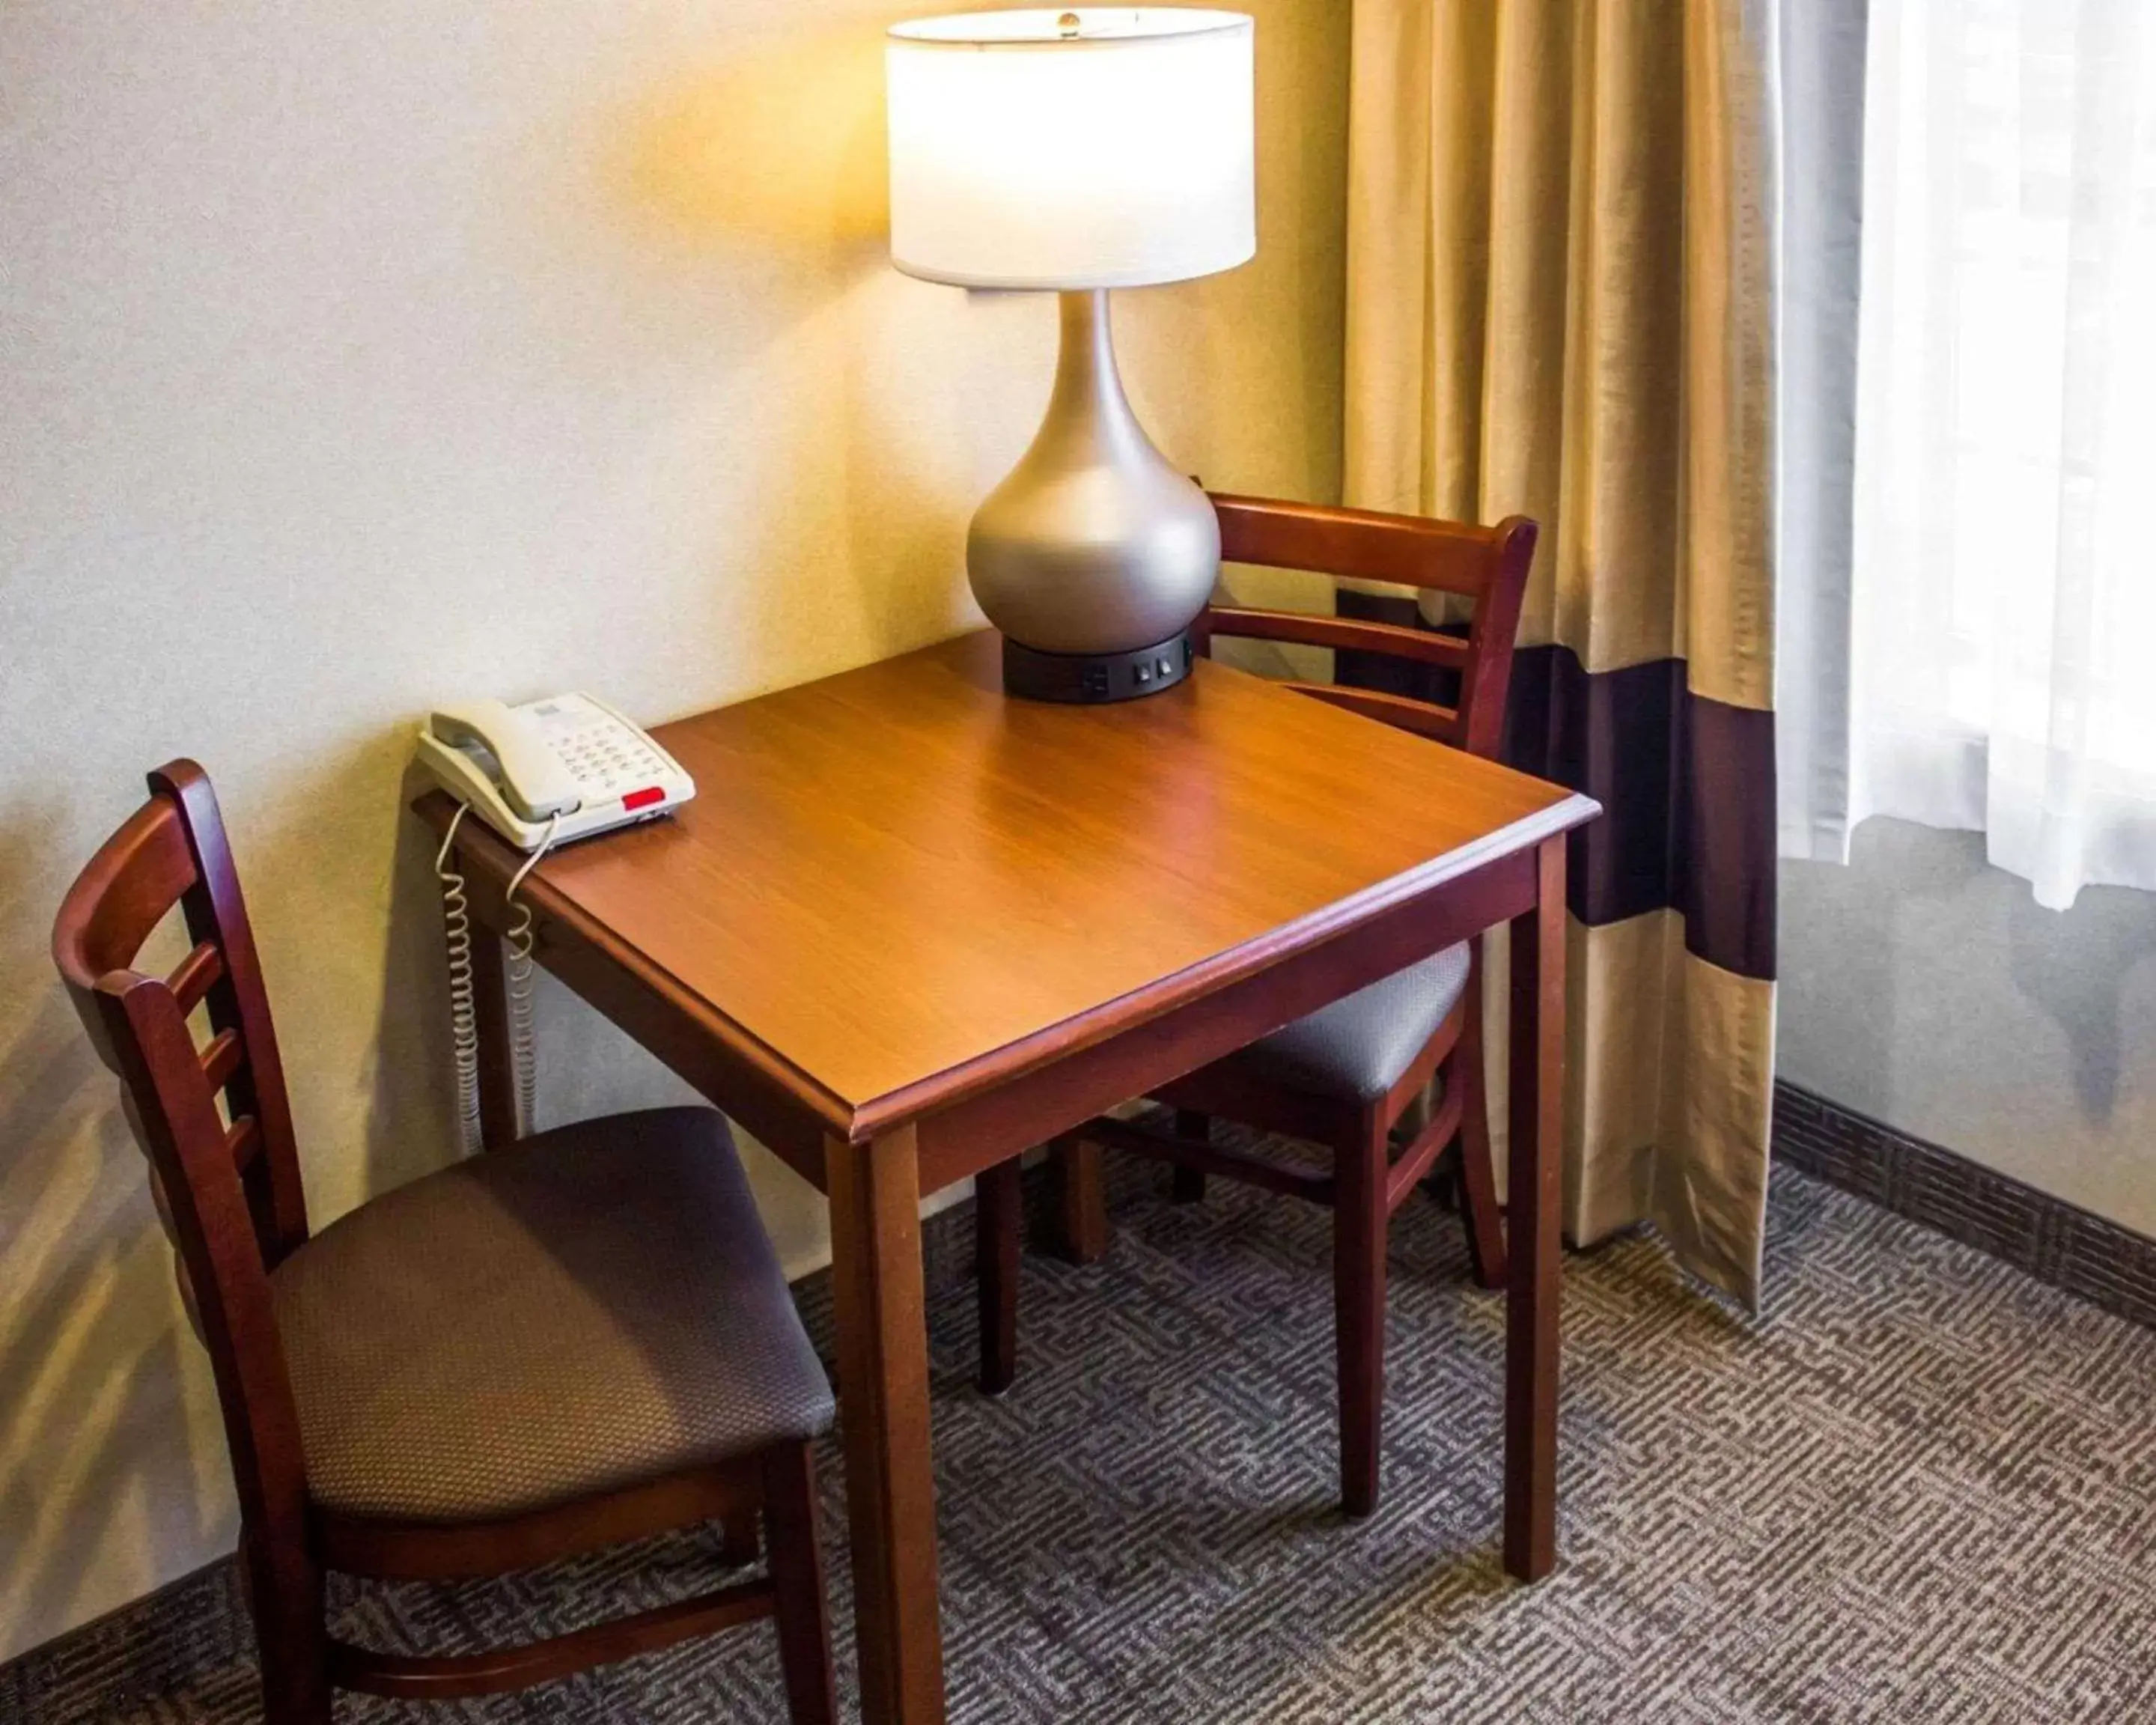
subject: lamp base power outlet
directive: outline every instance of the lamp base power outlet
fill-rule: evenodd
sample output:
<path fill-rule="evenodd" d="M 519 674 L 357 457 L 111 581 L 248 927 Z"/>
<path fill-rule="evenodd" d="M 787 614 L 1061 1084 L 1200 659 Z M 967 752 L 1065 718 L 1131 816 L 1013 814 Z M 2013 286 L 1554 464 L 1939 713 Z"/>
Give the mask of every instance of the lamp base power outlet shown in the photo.
<path fill-rule="evenodd" d="M 1033 700 L 1074 704 L 1096 704 L 1127 701 L 1158 694 L 1187 680 L 1197 656 L 1188 629 L 1154 645 L 1107 654 L 1064 654 L 1033 649 L 1006 636 L 1002 642 L 1004 680 L 1006 693 Z"/>

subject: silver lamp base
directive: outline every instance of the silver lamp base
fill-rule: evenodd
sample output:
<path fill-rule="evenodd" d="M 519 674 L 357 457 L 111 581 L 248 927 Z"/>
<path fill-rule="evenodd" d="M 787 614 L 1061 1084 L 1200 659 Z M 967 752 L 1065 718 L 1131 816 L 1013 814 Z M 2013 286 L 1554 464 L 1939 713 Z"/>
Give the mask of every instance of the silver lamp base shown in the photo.
<path fill-rule="evenodd" d="M 1209 600 L 1219 569 L 1219 521 L 1203 490 L 1166 460 L 1147 437 L 1125 397 L 1115 360 L 1105 290 L 1060 293 L 1061 346 L 1055 383 L 1044 421 L 1025 454 L 978 508 L 968 534 L 968 581 L 985 614 L 1006 637 L 1005 683 L 1010 692 L 1051 701 L 1127 700 L 1175 685 L 1189 670 L 1187 629 Z"/>

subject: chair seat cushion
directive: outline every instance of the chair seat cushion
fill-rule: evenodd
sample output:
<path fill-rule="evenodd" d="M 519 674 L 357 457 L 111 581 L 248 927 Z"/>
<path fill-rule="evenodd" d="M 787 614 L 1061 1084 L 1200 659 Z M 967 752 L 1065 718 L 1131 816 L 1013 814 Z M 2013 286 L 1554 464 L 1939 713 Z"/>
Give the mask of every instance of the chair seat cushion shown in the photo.
<path fill-rule="evenodd" d="M 1471 947 L 1465 942 L 1447 948 L 1332 1003 L 1254 1044 L 1238 1058 L 1270 1081 L 1309 1092 L 1358 1101 L 1372 1101 L 1389 1092 L 1463 998 L 1471 968 Z"/>
<path fill-rule="evenodd" d="M 799 1320 L 721 1116 L 685 1106 L 622 1115 L 565 1127 L 461 1163 L 379 1197 L 318 1234 L 275 1271 L 272 1296 L 293 1384 L 311 1492 L 325 1508 L 353 1516 L 441 1523 L 488 1520 L 545 1508 L 823 1433 L 834 1417 L 831 1389 Z"/>

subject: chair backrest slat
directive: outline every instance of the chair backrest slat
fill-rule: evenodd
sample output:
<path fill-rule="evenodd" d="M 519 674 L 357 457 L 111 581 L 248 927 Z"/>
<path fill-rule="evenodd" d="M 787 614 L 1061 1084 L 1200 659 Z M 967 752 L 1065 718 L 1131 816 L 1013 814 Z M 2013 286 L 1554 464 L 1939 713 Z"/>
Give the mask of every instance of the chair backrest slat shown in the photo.
<path fill-rule="evenodd" d="M 215 794 L 206 773 L 192 762 L 179 762 L 148 776 L 152 793 L 174 798 L 196 866 L 197 881 L 180 900 L 190 935 L 198 944 L 208 942 L 219 948 L 223 974 L 209 985 L 205 996 L 212 1029 L 238 1034 L 244 1057 L 223 1086 L 229 1118 L 254 1117 L 262 1133 L 264 1153 L 249 1173 L 247 1190 L 267 1263 L 272 1267 L 305 1240 L 309 1230 L 280 1055 L 247 911 Z"/>
<path fill-rule="evenodd" d="M 52 951 L 64 985 L 102 1060 L 119 1076 L 127 1122 L 150 1163 L 153 1198 L 176 1254 L 177 1277 L 191 1317 L 213 1360 L 244 1516 L 251 1527 L 300 1526 L 305 1500 L 295 1414 L 270 1299 L 269 1271 L 306 1238 L 306 1218 L 282 1075 L 250 931 L 214 796 L 200 768 L 182 760 L 150 775 L 151 799 L 107 840 L 69 888 L 55 920 Z M 182 910 L 193 946 L 167 979 L 135 968 L 145 943 L 176 907 Z M 212 1032 L 199 1048 L 187 1019 L 206 1005 Z"/>
<path fill-rule="evenodd" d="M 167 979 L 183 1017 L 191 1015 L 205 998 L 209 988 L 223 978 L 224 970 L 221 952 L 214 942 L 203 942 L 195 946 Z"/>
<path fill-rule="evenodd" d="M 1289 681 L 1284 686 L 1326 702 L 1440 741 L 1451 742 L 1458 726 L 1458 712 L 1454 709 L 1409 696 L 1350 685 Z"/>
<path fill-rule="evenodd" d="M 1206 627 L 1209 634 L 1364 651 L 1455 670 L 1464 668 L 1468 656 L 1467 643 L 1463 637 L 1370 620 L 1238 607 L 1213 606 L 1207 614 Z"/>
<path fill-rule="evenodd" d="M 1477 596 L 1490 579 L 1490 551 L 1495 530 L 1424 517 L 1215 494 L 1212 496 L 1221 525 L 1224 560 L 1311 569 L 1345 579 L 1359 579 Z"/>
<path fill-rule="evenodd" d="M 222 1092 L 239 1070 L 243 1057 L 243 1045 L 236 1030 L 227 1029 L 216 1032 L 201 1051 L 199 1062 L 205 1082 L 213 1092 Z"/>
<path fill-rule="evenodd" d="M 1312 572 L 1338 580 L 1373 581 L 1453 594 L 1472 601 L 1472 615 L 1464 636 L 1362 619 L 1239 606 L 1210 606 L 1194 629 L 1205 650 L 1220 635 L 1364 652 L 1459 672 L 1457 704 L 1337 685 L 1290 684 L 1300 691 L 1481 755 L 1495 757 L 1500 746 L 1515 636 L 1536 536 L 1534 522 L 1513 516 L 1489 528 L 1418 517 L 1212 493 L 1220 524 L 1223 561 Z"/>
<path fill-rule="evenodd" d="M 243 1175 L 254 1165 L 263 1153 L 264 1142 L 258 1122 L 252 1116 L 244 1116 L 234 1122 L 226 1132 L 226 1147 L 234 1166 Z"/>

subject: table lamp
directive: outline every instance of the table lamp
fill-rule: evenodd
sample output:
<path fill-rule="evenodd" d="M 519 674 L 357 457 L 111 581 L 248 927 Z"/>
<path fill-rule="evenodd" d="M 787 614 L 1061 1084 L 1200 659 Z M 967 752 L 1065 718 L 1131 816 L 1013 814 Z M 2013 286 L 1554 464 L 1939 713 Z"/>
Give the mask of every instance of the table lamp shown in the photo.
<path fill-rule="evenodd" d="M 1172 8 L 978 12 L 894 27 L 887 41 L 891 257 L 906 274 L 975 289 L 1057 290 L 1060 303 L 1060 359 L 1045 418 L 1029 448 L 974 514 L 966 545 L 968 580 L 983 610 L 1003 634 L 1004 687 L 1015 695 L 1068 701 L 1116 701 L 1154 693 L 1183 680 L 1193 659 L 1188 629 L 1209 600 L 1220 564 L 1218 521 L 1203 490 L 1157 450 L 1125 398 L 1111 341 L 1108 290 L 1189 279 L 1241 264 L 1255 254 L 1253 19 L 1239 13 Z"/>

